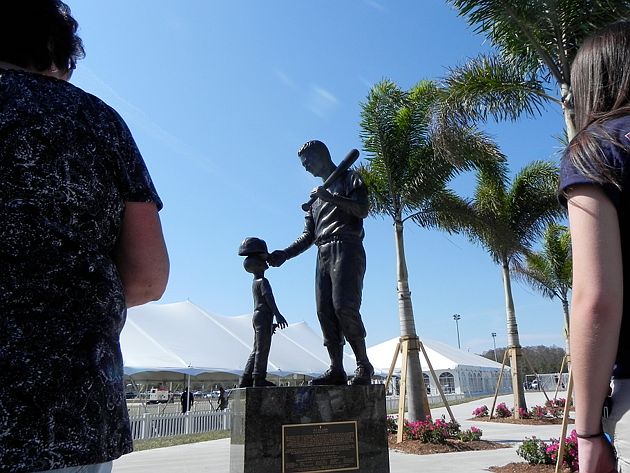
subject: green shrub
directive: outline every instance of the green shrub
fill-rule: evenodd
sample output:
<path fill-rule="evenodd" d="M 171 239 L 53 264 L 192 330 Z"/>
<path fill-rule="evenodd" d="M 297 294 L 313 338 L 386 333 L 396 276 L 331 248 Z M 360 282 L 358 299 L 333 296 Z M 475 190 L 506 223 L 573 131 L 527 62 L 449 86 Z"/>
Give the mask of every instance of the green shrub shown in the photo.
<path fill-rule="evenodd" d="M 556 463 L 559 446 L 559 439 L 551 439 L 549 444 L 533 437 L 531 438 L 526 438 L 517 450 L 517 454 L 526 460 L 529 464 L 544 464 L 553 465 Z M 562 459 L 563 466 L 567 467 L 573 472 L 578 470 L 578 462 L 577 435 L 574 429 L 569 436 L 565 440 L 564 455 Z"/>
<path fill-rule="evenodd" d="M 523 458 L 530 464 L 552 464 L 550 455 L 547 454 L 547 444 L 536 437 L 526 438 L 517 450 L 517 454 Z"/>
<path fill-rule="evenodd" d="M 391 433 L 397 433 L 398 427 L 398 425 L 397 418 L 393 416 L 387 416 L 386 421 L 386 427 L 388 434 Z"/>
<path fill-rule="evenodd" d="M 404 437 L 409 440 L 416 440 L 423 443 L 444 444 L 447 439 L 458 439 L 466 442 L 480 439 L 482 435 L 481 429 L 474 427 L 468 430 L 462 432 L 459 423 L 455 421 L 446 422 L 445 416 L 443 416 L 433 422 L 429 416 L 425 421 L 417 421 L 413 422 L 405 421 L 404 426 Z"/>
<path fill-rule="evenodd" d="M 458 439 L 464 442 L 476 441 L 481 439 L 482 434 L 482 430 L 478 428 L 473 426 L 471 429 L 460 431 L 457 436 Z"/>
<path fill-rule="evenodd" d="M 508 408 L 507 407 L 505 403 L 501 403 L 496 406 L 496 411 L 495 409 L 496 416 L 500 418 L 511 417 L 512 413 L 510 409 Z"/>

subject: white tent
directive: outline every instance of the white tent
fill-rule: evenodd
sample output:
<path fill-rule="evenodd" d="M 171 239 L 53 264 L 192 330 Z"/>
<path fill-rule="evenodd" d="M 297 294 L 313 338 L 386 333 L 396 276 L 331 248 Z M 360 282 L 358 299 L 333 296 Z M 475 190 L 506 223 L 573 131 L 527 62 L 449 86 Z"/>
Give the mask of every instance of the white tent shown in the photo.
<path fill-rule="evenodd" d="M 121 335 L 121 343 L 125 374 L 149 371 L 175 372 L 193 375 L 212 372 L 229 373 L 235 375 L 241 374 L 252 350 L 253 332 L 251 315 L 228 317 L 210 313 L 189 301 L 170 304 L 149 304 L 133 308 L 128 311 L 127 321 Z M 321 337 L 304 322 L 289 325 L 285 330 L 277 330 L 273 338 L 268 363 L 268 374 L 279 376 L 298 374 L 313 376 L 321 374 L 328 368 L 329 358 Z M 347 373 L 356 369 L 355 358 L 345 353 L 344 363 Z"/>
<path fill-rule="evenodd" d="M 442 342 L 423 340 L 423 344 L 429 359 L 443 389 L 448 394 L 454 394 L 475 395 L 493 393 L 496 386 L 501 364 L 478 355 L 452 347 Z M 387 372 L 390 368 L 399 338 L 394 338 L 368 348 L 368 355 L 375 369 Z M 437 389 L 424 356 L 420 352 L 420 358 L 425 382 L 428 386 L 429 393 L 437 395 Z M 502 392 L 508 391 L 510 381 L 509 372 L 504 372 L 502 386 Z M 402 358 L 399 354 L 393 374 L 399 375 L 402 363 Z"/>

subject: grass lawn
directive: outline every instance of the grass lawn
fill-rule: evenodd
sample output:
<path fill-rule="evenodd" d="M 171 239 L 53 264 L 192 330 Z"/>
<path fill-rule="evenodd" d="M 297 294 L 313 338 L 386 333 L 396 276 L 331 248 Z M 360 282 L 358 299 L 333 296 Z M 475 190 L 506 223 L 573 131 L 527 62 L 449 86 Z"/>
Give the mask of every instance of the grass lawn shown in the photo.
<path fill-rule="evenodd" d="M 134 451 L 139 451 L 157 448 L 167 447 L 186 444 L 221 439 L 230 437 L 230 430 L 223 430 L 221 431 L 213 431 L 204 433 L 170 437 L 134 441 Z"/>

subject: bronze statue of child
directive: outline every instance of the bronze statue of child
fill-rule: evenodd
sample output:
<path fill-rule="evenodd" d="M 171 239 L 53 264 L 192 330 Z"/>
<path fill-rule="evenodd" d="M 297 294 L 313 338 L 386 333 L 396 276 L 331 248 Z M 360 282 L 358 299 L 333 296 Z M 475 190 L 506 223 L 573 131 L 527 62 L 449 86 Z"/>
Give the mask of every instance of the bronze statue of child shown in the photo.
<path fill-rule="evenodd" d="M 245 270 L 254 276 L 252 288 L 254 303 L 254 309 L 252 322 L 254 330 L 254 343 L 252 352 L 248 359 L 239 383 L 239 387 L 261 387 L 276 386 L 266 379 L 268 358 L 271 344 L 272 335 L 277 327 L 283 329 L 289 325 L 286 320 L 280 313 L 275 301 L 269 281 L 264 276 L 264 272 L 269 268 L 267 263 L 268 251 L 265 241 L 254 237 L 249 237 L 244 240 L 239 248 L 239 256 L 246 256 L 243 263 Z M 276 324 L 272 323 L 275 315 Z"/>

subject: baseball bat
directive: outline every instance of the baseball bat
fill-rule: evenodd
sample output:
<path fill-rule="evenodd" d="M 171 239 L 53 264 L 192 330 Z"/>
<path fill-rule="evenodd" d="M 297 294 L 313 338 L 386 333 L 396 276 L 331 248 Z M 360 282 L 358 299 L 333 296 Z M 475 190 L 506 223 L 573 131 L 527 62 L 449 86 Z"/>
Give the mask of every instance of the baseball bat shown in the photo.
<path fill-rule="evenodd" d="M 333 182 L 337 180 L 337 178 L 352 166 L 359 156 L 359 151 L 356 149 L 352 149 L 340 163 L 337 167 L 324 182 L 322 185 L 327 190 Z M 309 211 L 313 203 L 317 200 L 317 197 L 311 197 L 308 202 L 305 203 L 301 206 L 304 211 Z"/>

